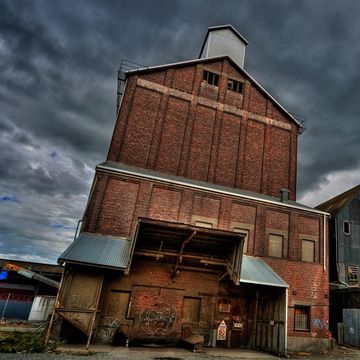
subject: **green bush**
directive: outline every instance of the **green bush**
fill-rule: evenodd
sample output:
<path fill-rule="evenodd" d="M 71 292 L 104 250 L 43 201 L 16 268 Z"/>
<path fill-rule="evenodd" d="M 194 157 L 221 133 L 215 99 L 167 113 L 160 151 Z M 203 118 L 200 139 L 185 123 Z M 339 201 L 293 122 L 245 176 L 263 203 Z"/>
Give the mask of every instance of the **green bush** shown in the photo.
<path fill-rule="evenodd" d="M 44 338 L 42 334 L 24 333 L 15 332 L 6 336 L 0 340 L 0 353 L 17 353 L 21 352 L 32 353 L 36 353 L 43 352 L 45 349 Z"/>

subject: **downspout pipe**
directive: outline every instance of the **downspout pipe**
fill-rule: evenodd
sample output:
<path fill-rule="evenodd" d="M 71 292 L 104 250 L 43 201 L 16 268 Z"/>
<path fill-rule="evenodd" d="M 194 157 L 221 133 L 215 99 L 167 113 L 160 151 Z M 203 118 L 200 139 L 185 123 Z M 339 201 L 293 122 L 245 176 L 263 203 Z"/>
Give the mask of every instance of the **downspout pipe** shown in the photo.
<path fill-rule="evenodd" d="M 288 338 L 288 288 L 286 288 L 285 291 L 285 331 L 284 348 L 284 356 L 287 356 Z"/>
<path fill-rule="evenodd" d="M 327 220 L 326 216 L 324 213 L 323 222 L 323 253 L 324 257 L 323 266 L 323 270 L 326 271 L 327 267 L 327 235 L 326 237 L 327 231 L 327 226 L 326 228 Z"/>

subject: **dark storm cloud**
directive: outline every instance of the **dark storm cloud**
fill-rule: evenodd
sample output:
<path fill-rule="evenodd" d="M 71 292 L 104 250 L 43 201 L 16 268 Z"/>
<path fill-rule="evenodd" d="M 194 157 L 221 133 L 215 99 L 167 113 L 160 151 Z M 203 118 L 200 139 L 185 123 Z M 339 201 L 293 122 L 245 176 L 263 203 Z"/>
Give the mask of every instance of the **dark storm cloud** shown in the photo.
<path fill-rule="evenodd" d="M 344 173 L 352 174 L 348 179 L 357 179 L 360 147 L 359 95 L 357 89 L 360 78 L 360 29 L 357 25 L 360 12 L 360 3 L 355 0 L 345 0 L 341 2 L 318 1 L 258 0 L 224 0 L 220 6 L 217 0 L 183 1 L 90 1 L 2 0 L 0 8 L 0 199 L 17 199 L 0 202 L 0 254 L 40 260 L 53 261 L 72 239 L 77 220 L 81 218 L 90 188 L 94 166 L 105 159 L 115 121 L 116 87 L 117 68 L 123 58 L 145 65 L 155 65 L 197 58 L 206 31 L 209 26 L 230 23 L 249 40 L 245 64 L 245 69 L 270 92 L 289 111 L 307 117 L 307 131 L 299 137 L 298 172 L 299 199 L 306 199 L 312 205 L 343 190 L 336 187 Z M 345 180 L 343 186 L 350 186 L 350 180 Z"/>

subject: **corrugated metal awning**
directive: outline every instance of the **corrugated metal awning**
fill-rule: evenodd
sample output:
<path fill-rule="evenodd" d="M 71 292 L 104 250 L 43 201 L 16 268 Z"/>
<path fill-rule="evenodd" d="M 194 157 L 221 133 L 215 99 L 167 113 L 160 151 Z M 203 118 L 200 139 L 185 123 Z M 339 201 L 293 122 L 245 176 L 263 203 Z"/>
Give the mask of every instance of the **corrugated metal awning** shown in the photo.
<path fill-rule="evenodd" d="M 290 287 L 271 267 L 260 258 L 245 255 L 243 256 L 241 272 L 240 283 L 248 283 L 261 285 L 281 287 L 285 288 Z"/>
<path fill-rule="evenodd" d="M 131 245 L 131 241 L 125 238 L 121 238 L 89 233 L 82 233 L 60 256 L 58 260 L 61 264 L 65 262 L 96 266 L 122 270 L 127 268 L 130 255 Z"/>

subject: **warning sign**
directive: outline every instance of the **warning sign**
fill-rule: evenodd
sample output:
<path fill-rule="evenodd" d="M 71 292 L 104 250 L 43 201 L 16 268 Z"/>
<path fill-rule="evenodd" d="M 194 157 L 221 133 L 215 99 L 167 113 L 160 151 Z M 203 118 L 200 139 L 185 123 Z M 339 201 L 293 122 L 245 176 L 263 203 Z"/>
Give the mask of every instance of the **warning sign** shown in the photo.
<path fill-rule="evenodd" d="M 224 320 L 223 319 L 218 327 L 217 332 L 217 340 L 226 340 L 227 325 L 226 324 Z"/>

